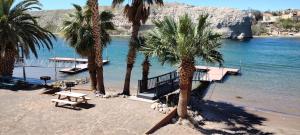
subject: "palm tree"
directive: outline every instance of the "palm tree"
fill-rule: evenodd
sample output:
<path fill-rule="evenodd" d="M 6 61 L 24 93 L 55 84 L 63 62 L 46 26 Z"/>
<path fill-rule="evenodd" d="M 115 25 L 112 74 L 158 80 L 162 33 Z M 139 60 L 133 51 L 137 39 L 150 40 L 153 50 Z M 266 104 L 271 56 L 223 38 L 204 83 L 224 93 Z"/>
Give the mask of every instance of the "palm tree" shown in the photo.
<path fill-rule="evenodd" d="M 124 13 L 125 15 L 132 24 L 132 28 L 131 39 L 129 44 L 129 48 L 127 58 L 127 68 L 126 73 L 124 86 L 122 94 L 126 95 L 130 95 L 130 86 L 131 72 L 135 62 L 136 57 L 137 49 L 135 42 L 135 41 L 138 37 L 139 30 L 141 26 L 141 23 L 145 23 L 147 20 L 150 14 L 150 5 L 154 4 L 155 3 L 159 5 L 163 5 L 163 0 L 132 0 L 131 5 L 127 4 L 124 9 Z M 113 4 L 112 2 L 113 7 L 124 2 L 124 0 L 113 0 Z M 145 4 L 147 3 L 148 5 Z"/>
<path fill-rule="evenodd" d="M 209 28 L 207 21 L 208 15 L 201 15 L 195 25 L 187 14 L 179 17 L 179 21 L 177 24 L 174 19 L 169 17 L 165 17 L 162 21 L 154 21 L 155 29 L 151 31 L 146 34 L 146 46 L 143 50 L 150 55 L 154 55 L 158 57 L 159 61 L 163 64 L 167 62 L 173 65 L 178 63 L 180 67 L 179 71 L 180 83 L 180 93 L 178 105 L 178 115 L 182 118 L 187 118 L 187 106 L 189 94 L 191 90 L 193 74 L 195 70 L 195 62 L 198 60 L 202 60 L 211 63 L 217 62 L 222 64 L 223 62 L 222 54 L 216 50 L 221 46 L 219 40 L 221 36 L 212 32 Z"/>
<path fill-rule="evenodd" d="M 98 90 L 100 94 L 105 94 L 104 80 L 103 77 L 103 59 L 102 57 L 103 47 L 101 44 L 100 36 L 100 32 L 101 26 L 99 25 L 98 24 L 100 18 L 99 17 L 99 11 L 98 0 L 88 0 L 88 5 L 91 10 L 92 14 L 92 33 L 94 44 L 95 61 L 96 65 L 97 86 L 97 92 Z"/>
<path fill-rule="evenodd" d="M 144 54 L 144 59 L 142 63 L 142 82 L 141 86 L 143 90 L 149 89 L 148 88 L 148 80 L 149 72 L 151 64 L 150 63 L 149 56 L 146 54 Z"/>
<path fill-rule="evenodd" d="M 63 22 L 63 26 L 62 31 L 65 38 L 70 41 L 70 46 L 74 48 L 75 48 L 76 52 L 82 56 L 88 58 L 88 68 L 91 80 L 91 88 L 92 90 L 96 90 L 97 85 L 96 74 L 96 65 L 95 61 L 94 44 L 92 33 L 92 25 L 91 21 L 92 17 L 91 10 L 88 8 L 83 8 L 78 5 L 74 4 L 75 12 L 71 14 L 69 14 L 69 18 L 65 21 Z M 111 21 L 114 16 L 111 12 L 107 11 L 104 11 L 99 14 L 100 22 L 97 24 L 100 25 L 101 33 L 101 42 L 103 47 L 106 47 L 106 44 L 110 42 L 111 38 L 109 34 L 108 35 L 108 30 L 114 30 L 114 26 L 112 22 Z"/>
<path fill-rule="evenodd" d="M 14 0 L 0 0 L 0 42 L 1 40 L 0 49 L 0 76 L 7 76 L 11 77 L 13 73 L 14 65 L 15 61 L 18 56 L 19 52 L 19 47 L 23 48 L 25 56 L 28 58 L 30 53 L 33 53 L 35 57 L 38 57 L 36 47 L 40 48 L 41 47 L 46 47 L 50 50 L 52 47 L 52 39 L 56 37 L 50 32 L 44 29 L 39 26 L 36 20 L 39 17 L 30 15 L 29 11 L 33 9 L 37 10 L 41 10 L 41 4 L 36 0 L 25 0 L 18 3 L 14 3 Z"/>
<path fill-rule="evenodd" d="M 148 77 L 151 64 L 150 63 L 149 56 L 148 54 L 143 52 L 143 48 L 141 47 L 145 46 L 145 37 L 139 36 L 135 41 L 136 45 L 135 47 L 139 50 L 137 51 L 141 51 L 143 53 L 144 57 L 144 59 L 141 65 L 142 65 L 142 81 L 141 88 L 144 90 L 146 90 L 148 86 Z"/>

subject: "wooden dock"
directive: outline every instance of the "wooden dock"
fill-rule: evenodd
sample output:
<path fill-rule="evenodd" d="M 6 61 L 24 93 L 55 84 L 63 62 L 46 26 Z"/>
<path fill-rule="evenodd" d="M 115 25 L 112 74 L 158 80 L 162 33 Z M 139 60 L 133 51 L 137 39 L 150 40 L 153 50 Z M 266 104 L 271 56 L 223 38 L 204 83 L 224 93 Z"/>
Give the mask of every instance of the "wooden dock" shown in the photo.
<path fill-rule="evenodd" d="M 211 81 L 209 82 L 216 81 L 222 81 L 227 74 L 237 74 L 241 71 L 239 69 L 227 68 L 221 67 L 217 67 L 201 66 L 195 66 L 197 70 L 202 70 L 207 71 L 205 75 L 203 76 L 201 80 L 206 81 Z"/>
<path fill-rule="evenodd" d="M 49 58 L 49 61 L 54 62 L 64 62 L 69 63 L 73 62 L 80 63 L 88 63 L 88 59 L 76 58 L 77 59 L 73 58 L 61 57 L 56 57 L 52 58 Z M 105 64 L 109 63 L 109 60 L 103 60 L 103 64 Z"/>
<path fill-rule="evenodd" d="M 73 67 L 61 69 L 60 72 L 64 73 L 73 74 L 79 73 L 87 70 L 88 68 L 88 59 L 80 59 L 82 58 L 77 59 L 73 58 L 59 57 L 55 57 L 53 58 L 49 58 L 49 61 L 54 62 L 58 62 L 73 63 L 71 62 L 82 63 L 77 65 L 76 64 L 76 68 L 75 68 L 75 64 Z M 103 65 L 108 64 L 109 62 L 109 60 L 103 60 Z"/>
<path fill-rule="evenodd" d="M 49 61 L 56 62 L 72 62 L 83 63 L 87 63 L 88 61 L 89 60 L 85 59 L 77 58 L 79 59 L 75 58 L 77 59 L 73 58 L 59 57 L 55 57 L 53 58 L 49 58 Z"/>
<path fill-rule="evenodd" d="M 71 68 L 65 68 L 60 70 L 60 72 L 64 73 L 73 74 L 79 73 L 87 70 L 88 68 L 88 64 L 80 64 L 76 65 L 76 69 L 75 66 Z"/>

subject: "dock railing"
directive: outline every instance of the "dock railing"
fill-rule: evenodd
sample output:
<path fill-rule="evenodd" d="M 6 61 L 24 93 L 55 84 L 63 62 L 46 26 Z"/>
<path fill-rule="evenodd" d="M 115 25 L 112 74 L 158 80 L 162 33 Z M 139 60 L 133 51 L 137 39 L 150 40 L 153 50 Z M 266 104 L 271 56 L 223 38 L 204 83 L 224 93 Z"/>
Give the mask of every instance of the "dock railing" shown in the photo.
<path fill-rule="evenodd" d="M 179 76 L 177 76 L 177 72 L 176 70 L 165 74 L 150 78 L 149 78 L 146 80 L 139 80 L 138 83 L 138 92 L 140 92 L 141 93 L 150 91 L 157 87 L 158 85 L 166 81 L 175 79 Z M 147 87 L 141 85 L 146 84 L 148 85 L 146 85 Z M 147 83 L 143 83 L 143 81 L 147 81 Z"/>
<path fill-rule="evenodd" d="M 139 80 L 138 83 L 138 89 L 137 94 L 142 93 L 154 93 L 154 96 L 158 98 L 162 96 L 177 90 L 178 88 L 179 90 L 179 76 L 176 70 L 162 75 L 146 79 L 147 83 L 143 82 L 145 80 Z M 201 70 L 197 70 L 194 72 L 193 81 L 205 81 L 205 71 Z M 143 85 L 147 84 L 147 87 L 143 86 Z"/>

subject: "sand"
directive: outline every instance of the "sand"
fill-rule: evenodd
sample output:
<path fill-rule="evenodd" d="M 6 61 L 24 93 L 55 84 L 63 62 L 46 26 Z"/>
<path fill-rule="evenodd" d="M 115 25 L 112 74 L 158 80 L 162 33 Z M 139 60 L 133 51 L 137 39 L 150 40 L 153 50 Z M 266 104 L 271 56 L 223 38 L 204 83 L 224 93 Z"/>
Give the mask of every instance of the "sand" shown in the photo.
<path fill-rule="evenodd" d="M 82 110 L 76 110 L 53 106 L 55 105 L 49 101 L 57 96 L 42 94 L 43 89 L 28 91 L 13 91 L 0 89 L 0 135 L 17 135 L 22 134 L 39 135 L 43 134 L 47 135 L 58 134 L 84 134 L 91 135 L 95 134 L 108 135 L 139 135 L 143 134 L 166 115 L 150 109 L 151 103 L 136 101 L 121 97 L 106 99 L 94 97 L 92 93 L 88 91 L 73 91 L 76 92 L 87 93 L 92 99 L 88 105 L 82 106 Z M 253 133 L 264 134 L 270 133 L 279 134 L 300 134 L 300 125 L 299 127 L 300 118 L 287 116 L 266 112 L 262 112 L 255 110 L 249 110 L 232 105 L 211 101 L 205 101 L 202 106 L 203 108 L 202 113 L 206 120 L 203 125 L 199 128 L 194 129 L 186 125 L 170 124 L 153 133 L 158 135 L 165 134 L 179 135 L 186 134 L 194 135 L 199 134 L 209 134 L 213 133 L 220 134 L 225 134 L 244 133 L 249 134 Z"/>
<path fill-rule="evenodd" d="M 94 97 L 91 92 L 83 91 L 79 92 L 88 93 L 93 100 L 89 101 L 90 106 L 85 106 L 86 109 L 76 110 L 69 109 L 53 106 L 55 105 L 49 101 L 53 98 L 57 98 L 56 96 L 41 94 L 42 90 L 30 91 L 18 91 L 16 92 L 8 90 L 0 90 L 0 134 L 11 135 L 28 134 L 32 135 L 51 134 L 86 134 L 117 135 L 121 134 L 140 135 L 144 133 L 152 126 L 164 116 L 164 115 L 154 111 L 150 107 L 150 103 L 129 100 L 121 97 L 108 99 L 98 98 Z"/>

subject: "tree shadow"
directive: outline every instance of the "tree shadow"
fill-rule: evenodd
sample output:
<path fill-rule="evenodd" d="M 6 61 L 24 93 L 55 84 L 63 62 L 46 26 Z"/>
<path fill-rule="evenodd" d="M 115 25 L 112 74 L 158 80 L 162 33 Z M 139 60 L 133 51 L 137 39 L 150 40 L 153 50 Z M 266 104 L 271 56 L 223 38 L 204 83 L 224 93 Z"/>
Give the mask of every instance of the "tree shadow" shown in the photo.
<path fill-rule="evenodd" d="M 210 82 L 201 82 L 201 84 L 191 91 L 191 98 L 189 104 L 190 110 L 194 112 L 198 112 L 203 118 L 203 120 L 197 123 L 193 123 L 196 129 L 203 134 L 226 134 L 224 135 L 247 134 L 268 135 L 273 133 L 261 131 L 261 130 L 256 128 L 255 126 L 263 125 L 263 122 L 267 121 L 267 119 L 263 117 L 247 112 L 244 107 L 236 106 L 232 104 L 223 102 L 219 102 L 208 100 L 202 100 L 207 94 L 211 84 Z M 159 100 L 163 103 L 167 103 L 170 106 L 177 106 L 179 93 L 174 93 L 167 96 L 165 100 Z M 212 123 L 225 125 L 223 129 L 221 127 L 211 129 L 204 126 L 208 123 Z"/>
<path fill-rule="evenodd" d="M 262 125 L 264 121 L 267 121 L 267 119 L 263 117 L 247 112 L 244 107 L 236 106 L 232 104 L 223 102 L 219 102 L 208 100 L 202 100 L 206 94 L 209 88 L 209 84 L 202 84 L 202 85 L 193 90 L 191 95 L 192 95 L 190 104 L 191 110 L 195 112 L 199 112 L 203 118 L 203 122 L 197 124 L 196 126 L 197 130 L 204 134 L 226 134 L 230 135 L 237 134 L 249 134 L 268 135 L 273 133 L 261 131 L 260 129 L 255 128 L 255 126 Z M 225 125 L 225 128 L 221 129 L 213 129 L 203 128 L 206 122 L 221 123 Z"/>
<path fill-rule="evenodd" d="M 27 91 L 38 90 L 44 88 L 44 86 L 43 85 L 31 84 L 27 84 L 16 82 L 18 83 L 1 83 L 0 85 L 0 89 L 3 90 L 20 91 L 18 90 Z"/>
<path fill-rule="evenodd" d="M 203 123 L 199 123 L 199 127 L 198 125 L 197 128 L 201 133 L 206 134 L 253 134 L 266 135 L 271 134 L 273 133 L 261 131 L 261 130 L 254 127 L 257 125 L 263 125 L 263 122 L 268 120 L 266 118 L 247 112 L 243 107 L 235 106 L 231 104 L 222 102 L 218 102 L 206 100 L 203 101 L 199 102 L 197 107 L 193 107 L 192 110 L 194 111 L 198 111 L 204 119 Z M 201 125 L 205 124 L 205 122 L 209 122 L 222 123 L 226 125 L 226 128 L 222 129 L 211 129 L 203 128 Z"/>
<path fill-rule="evenodd" d="M 209 82 L 204 81 L 202 82 L 201 83 L 201 84 L 197 86 L 197 87 L 192 90 L 191 95 L 192 96 L 197 97 L 201 99 L 203 99 L 206 95 L 208 92 L 209 88 L 211 85 L 211 83 Z"/>
<path fill-rule="evenodd" d="M 0 77 L 0 89 L 3 90 L 8 90 L 17 91 L 22 90 L 26 91 L 37 90 L 45 87 L 43 86 L 41 80 L 36 79 L 32 78 L 27 78 L 27 79 L 25 82 L 22 78 L 14 77 Z"/>

